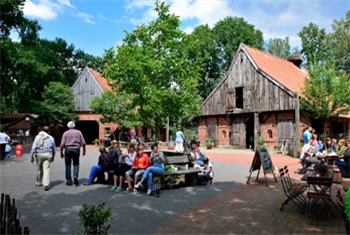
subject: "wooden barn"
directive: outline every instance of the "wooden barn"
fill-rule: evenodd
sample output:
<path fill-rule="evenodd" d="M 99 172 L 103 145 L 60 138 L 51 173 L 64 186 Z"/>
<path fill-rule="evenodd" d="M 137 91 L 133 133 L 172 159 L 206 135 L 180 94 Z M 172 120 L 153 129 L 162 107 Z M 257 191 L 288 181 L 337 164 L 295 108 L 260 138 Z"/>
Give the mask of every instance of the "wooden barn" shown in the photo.
<path fill-rule="evenodd" d="M 222 80 L 203 102 L 201 106 L 202 115 L 194 119 L 199 123 L 198 132 L 198 136 L 201 143 L 205 142 L 206 138 L 211 138 L 216 146 L 231 146 L 244 149 L 250 147 L 249 139 L 254 136 L 254 146 L 256 146 L 258 139 L 263 138 L 269 146 L 273 147 L 287 141 L 289 147 L 289 153 L 295 155 L 300 146 L 300 137 L 303 130 L 306 126 L 312 122 L 308 116 L 304 114 L 300 115 L 299 106 L 299 95 L 301 92 L 307 72 L 300 64 L 285 60 L 241 43 L 235 56 L 227 72 Z M 349 119 L 344 119 L 344 132 L 349 132 Z"/>
<path fill-rule="evenodd" d="M 75 109 L 79 117 L 79 120 L 76 125 L 76 128 L 82 131 L 83 134 L 87 143 L 90 144 L 96 139 L 105 139 L 115 130 L 118 125 L 113 123 L 102 123 L 98 120 L 103 116 L 92 112 L 89 106 L 89 102 L 93 99 L 93 97 L 102 95 L 103 92 L 112 89 L 109 85 L 107 80 L 98 72 L 90 68 L 86 67 L 78 77 L 72 88 L 75 95 Z M 149 141 L 153 133 L 151 129 L 140 127 L 136 127 L 137 136 L 141 137 L 145 141 Z M 165 140 L 165 130 L 162 126 L 158 130 L 157 136 L 158 140 Z M 128 133 L 127 129 L 123 130 Z"/>

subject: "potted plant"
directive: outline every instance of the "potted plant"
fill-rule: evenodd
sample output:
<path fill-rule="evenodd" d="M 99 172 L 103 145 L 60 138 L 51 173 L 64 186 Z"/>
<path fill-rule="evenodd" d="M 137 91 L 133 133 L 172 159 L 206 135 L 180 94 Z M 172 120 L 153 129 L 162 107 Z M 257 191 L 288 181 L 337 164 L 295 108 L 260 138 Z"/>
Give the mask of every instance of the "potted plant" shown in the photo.
<path fill-rule="evenodd" d="M 206 141 L 207 150 L 208 149 L 212 149 L 213 144 L 213 140 L 211 138 L 207 138 Z"/>

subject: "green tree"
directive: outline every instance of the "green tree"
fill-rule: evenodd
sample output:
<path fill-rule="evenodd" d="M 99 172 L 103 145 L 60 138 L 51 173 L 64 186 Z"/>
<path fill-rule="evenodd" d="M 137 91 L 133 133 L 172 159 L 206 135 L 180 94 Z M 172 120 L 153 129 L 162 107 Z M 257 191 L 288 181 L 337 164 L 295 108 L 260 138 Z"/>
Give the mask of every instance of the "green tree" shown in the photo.
<path fill-rule="evenodd" d="M 118 123 L 118 127 L 124 127 L 128 128 L 142 125 L 142 123 L 138 121 L 139 119 L 137 109 L 133 108 L 130 101 L 133 100 L 133 95 L 127 94 L 123 91 L 119 91 L 118 95 L 111 91 L 104 91 L 101 96 L 95 96 L 91 101 L 89 105 L 91 109 L 94 113 L 103 114 L 103 116 L 100 120 L 100 122 L 105 123 Z"/>
<path fill-rule="evenodd" d="M 158 14 L 158 18 L 146 25 L 145 24 L 137 26 L 131 33 L 127 33 L 122 45 L 118 47 L 118 52 L 117 54 L 111 50 L 105 54 L 105 58 L 108 63 L 108 65 L 102 76 L 112 79 L 114 83 L 112 84 L 116 92 L 116 97 L 120 94 L 127 94 L 131 96 L 130 105 L 131 109 L 136 109 L 138 113 L 139 122 L 148 127 L 155 128 L 164 124 L 167 117 L 173 120 L 177 120 L 185 116 L 189 117 L 193 114 L 199 114 L 199 104 L 201 100 L 197 93 L 197 84 L 200 77 L 199 72 L 200 68 L 189 60 L 186 52 L 184 43 L 185 33 L 179 29 L 180 25 L 179 17 L 169 13 L 169 6 L 162 2 L 155 2 L 155 9 Z"/>
<path fill-rule="evenodd" d="M 280 38 L 270 39 L 267 47 L 267 51 L 271 54 L 272 54 L 278 57 L 286 59 L 291 53 L 290 52 L 291 48 L 289 42 L 289 37 L 287 37 L 284 39 Z"/>
<path fill-rule="evenodd" d="M 350 74 L 350 17 L 350 11 L 348 11 L 345 18 L 341 18 L 339 21 L 335 20 L 332 25 L 333 32 L 327 36 L 327 42 L 328 48 L 331 48 L 330 52 L 331 54 L 332 61 L 335 61 L 338 70 L 344 71 L 348 74 Z"/>
<path fill-rule="evenodd" d="M 254 28 L 256 27 L 250 24 L 242 18 L 234 17 L 226 17 L 225 19 L 220 21 L 216 23 L 213 29 L 213 34 L 218 45 L 219 57 L 219 61 L 220 73 L 221 75 L 225 74 L 234 57 L 235 54 L 241 42 L 246 44 L 254 48 L 263 49 L 264 42 L 263 37 L 263 33 L 259 30 Z"/>
<path fill-rule="evenodd" d="M 328 119 L 332 117 L 336 117 L 340 115 L 349 113 L 350 109 L 350 83 L 349 76 L 342 72 L 336 72 L 335 65 L 330 62 L 324 63 L 319 62 L 319 63 L 310 64 L 309 69 L 309 78 L 305 80 L 305 86 L 302 92 L 301 105 L 301 110 L 312 113 L 313 117 L 318 118 Z"/>
<path fill-rule="evenodd" d="M 301 52 L 304 57 L 304 62 L 305 60 L 308 66 L 312 63 L 316 62 L 324 61 L 328 58 L 326 56 L 328 50 L 326 44 L 326 34 L 325 29 L 319 29 L 317 25 L 313 23 L 309 23 L 309 25 L 304 27 L 303 28 L 297 35 L 301 38 L 302 46 Z"/>
<path fill-rule="evenodd" d="M 45 86 L 42 95 L 43 102 L 36 101 L 34 110 L 39 116 L 38 120 L 39 124 L 49 124 L 55 126 L 62 126 L 69 121 L 77 121 L 78 117 L 74 110 L 75 110 L 75 98 L 71 87 L 63 84 L 59 82 L 50 82 L 48 86 Z"/>
<path fill-rule="evenodd" d="M 25 1 L 26 0 L 3 0 L 1 1 L 0 2 L 0 36 L 9 35 L 12 29 L 17 28 L 21 25 L 22 25 L 25 20 L 22 9 L 24 5 Z"/>

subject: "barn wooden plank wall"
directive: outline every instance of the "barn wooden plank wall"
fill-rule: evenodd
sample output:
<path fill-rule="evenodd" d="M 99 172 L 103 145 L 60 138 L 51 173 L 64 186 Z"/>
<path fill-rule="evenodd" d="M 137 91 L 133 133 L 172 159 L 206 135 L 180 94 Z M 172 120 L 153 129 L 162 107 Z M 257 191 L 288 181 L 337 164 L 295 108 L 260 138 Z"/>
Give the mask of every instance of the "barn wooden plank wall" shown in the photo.
<path fill-rule="evenodd" d="M 241 50 L 234 64 L 230 69 L 223 82 L 220 83 L 218 88 L 211 95 L 206 101 L 201 108 L 204 115 L 215 115 L 226 114 L 226 111 L 235 111 L 236 103 L 236 99 L 235 88 L 243 87 L 243 109 L 239 112 L 244 113 L 290 110 L 294 110 L 295 106 L 294 97 L 280 87 L 284 87 L 276 81 L 272 81 L 268 79 L 266 74 L 261 73 L 256 70 L 246 55 Z"/>
<path fill-rule="evenodd" d="M 99 96 L 101 95 L 103 91 L 101 87 L 99 85 L 96 80 L 89 71 L 88 69 L 84 69 L 84 70 L 81 74 L 76 82 L 73 86 L 73 92 L 75 96 L 75 110 L 78 111 L 91 111 L 90 106 L 89 108 L 89 103 L 92 99 L 95 96 Z"/>

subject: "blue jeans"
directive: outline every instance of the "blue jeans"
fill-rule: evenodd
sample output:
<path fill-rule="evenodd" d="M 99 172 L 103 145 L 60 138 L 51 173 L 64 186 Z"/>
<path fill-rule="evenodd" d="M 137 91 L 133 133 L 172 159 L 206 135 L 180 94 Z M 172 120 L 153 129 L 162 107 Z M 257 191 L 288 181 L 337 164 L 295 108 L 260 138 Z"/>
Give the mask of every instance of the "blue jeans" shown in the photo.
<path fill-rule="evenodd" d="M 66 175 L 66 179 L 67 183 L 72 183 L 71 170 L 71 166 L 73 161 L 73 176 L 74 178 L 78 178 L 79 170 L 79 165 L 80 149 L 74 149 L 66 148 L 65 151 L 65 159 Z"/>
<path fill-rule="evenodd" d="M 92 166 L 88 180 L 88 183 L 92 184 L 93 183 L 95 178 L 97 175 L 97 173 L 102 172 L 103 172 L 102 166 L 100 165 L 95 165 L 97 166 Z"/>
<path fill-rule="evenodd" d="M 144 182 L 147 178 L 147 188 L 150 189 L 152 188 L 153 182 L 152 183 L 153 178 L 153 174 L 156 175 L 162 175 L 164 173 L 164 169 L 160 167 L 156 166 L 149 166 L 145 171 L 142 178 L 142 182 Z"/>
<path fill-rule="evenodd" d="M 335 163 L 341 172 L 342 177 L 344 177 L 348 178 L 349 176 L 349 168 L 350 170 L 349 164 L 344 161 L 336 161 Z"/>
<path fill-rule="evenodd" d="M 196 162 L 199 166 L 203 167 L 204 165 L 203 161 L 201 160 L 197 160 Z"/>

